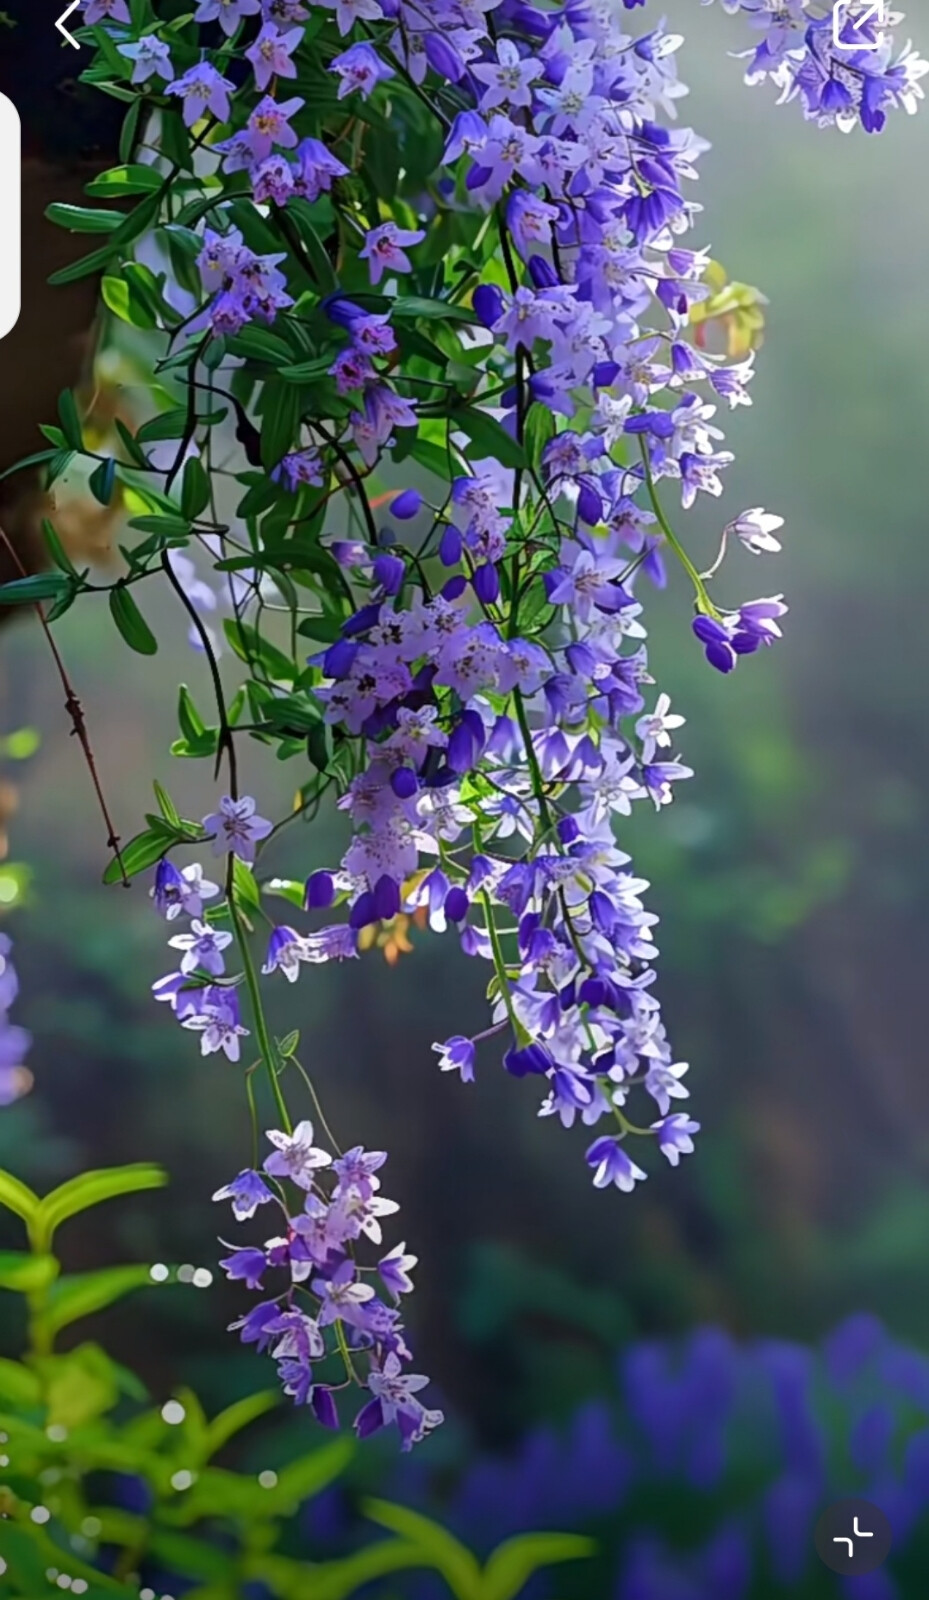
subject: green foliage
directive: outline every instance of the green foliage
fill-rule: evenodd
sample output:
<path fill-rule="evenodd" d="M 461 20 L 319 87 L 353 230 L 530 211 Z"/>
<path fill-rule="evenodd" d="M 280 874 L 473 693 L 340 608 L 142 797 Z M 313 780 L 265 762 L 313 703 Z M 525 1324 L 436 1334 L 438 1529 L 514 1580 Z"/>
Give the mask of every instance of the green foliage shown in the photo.
<path fill-rule="evenodd" d="M 191 1390 L 179 1390 L 167 1418 L 135 1375 L 90 1341 L 61 1354 L 55 1347 L 58 1332 L 152 1281 L 145 1265 L 116 1266 L 78 1275 L 63 1272 L 51 1246 L 61 1223 L 104 1202 L 161 1187 L 165 1175 L 155 1166 L 142 1164 L 80 1174 L 41 1198 L 8 1172 L 0 1170 L 0 1204 L 25 1223 L 30 1250 L 0 1252 L 0 1288 L 24 1296 L 27 1313 L 27 1346 L 20 1360 L 0 1359 L 0 1430 L 8 1459 L 0 1486 L 0 1549 L 5 1597 L 32 1600 L 47 1592 L 49 1568 L 83 1580 L 92 1599 L 135 1600 L 149 1563 L 198 1600 L 239 1600 L 245 1583 L 259 1580 L 280 1600 L 348 1600 L 374 1579 L 421 1568 L 439 1573 L 454 1600 L 515 1600 L 535 1571 L 591 1554 L 590 1541 L 572 1535 L 528 1534 L 505 1542 L 483 1567 L 469 1550 L 431 1518 L 379 1499 L 364 1503 L 364 1514 L 388 1534 L 344 1558 L 315 1563 L 289 1553 L 289 1530 L 300 1507 L 343 1475 L 356 1452 L 353 1438 L 335 1437 L 260 1477 L 216 1461 L 237 1447 L 240 1434 L 271 1414 L 282 1398 L 275 1390 L 244 1396 L 210 1419 Z M 129 1511 L 114 1503 L 108 1485 L 113 1473 L 137 1479 L 144 1511 Z M 155 792 L 166 824 L 179 823 L 172 802 L 159 785 Z"/>

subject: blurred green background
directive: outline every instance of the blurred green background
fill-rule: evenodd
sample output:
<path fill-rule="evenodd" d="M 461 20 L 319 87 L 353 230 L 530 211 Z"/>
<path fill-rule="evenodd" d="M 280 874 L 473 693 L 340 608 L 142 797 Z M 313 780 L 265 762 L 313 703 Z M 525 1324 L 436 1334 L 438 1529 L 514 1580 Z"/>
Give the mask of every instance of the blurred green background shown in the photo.
<path fill-rule="evenodd" d="M 692 1111 L 704 1124 L 698 1155 L 627 1196 L 592 1191 L 583 1159 L 584 1136 L 536 1119 L 532 1087 L 506 1079 L 489 1049 L 473 1088 L 438 1075 L 431 1041 L 481 1026 L 483 974 L 450 941 L 414 933 L 415 950 L 390 969 L 378 951 L 344 969 L 309 969 L 295 990 L 275 989 L 280 1032 L 295 1026 L 338 1137 L 389 1149 L 386 1190 L 402 1203 L 403 1233 L 422 1261 L 411 1314 L 421 1369 L 432 1373 L 461 1434 L 495 1449 L 606 1387 L 616 1345 L 631 1335 L 679 1333 L 712 1321 L 737 1334 L 814 1341 L 852 1309 L 876 1312 L 896 1335 L 929 1348 L 929 1090 L 924 1013 L 929 961 L 929 723 L 925 717 L 929 386 L 929 204 L 925 180 L 929 120 L 894 116 L 880 139 L 816 131 L 765 91 L 748 91 L 728 50 L 744 42 L 738 21 L 685 0 L 668 0 L 667 14 L 687 36 L 680 73 L 692 90 L 680 113 L 714 144 L 703 160 L 697 235 L 735 278 L 758 285 L 770 299 L 752 406 L 721 418 L 737 457 L 724 498 L 675 521 L 701 565 L 711 560 L 723 521 L 759 503 L 786 517 L 782 557 L 729 556 L 717 585 L 724 604 L 784 590 L 792 605 L 783 643 L 723 679 L 707 668 L 689 630 L 689 598 L 679 582 L 650 600 L 652 672 L 688 719 L 680 747 L 697 774 L 668 813 L 636 818 L 626 837 L 662 917 L 661 995 L 679 1058 L 691 1061 Z M 7 774 L 21 786 L 12 849 L 33 871 L 25 905 L 9 920 L 23 989 L 16 1016 L 34 1032 L 34 1093 L 0 1115 L 0 1162 L 40 1189 L 84 1166 L 151 1158 L 171 1170 L 172 1187 L 144 1204 L 103 1209 L 67 1261 L 75 1269 L 133 1257 L 214 1266 L 218 1227 L 207 1196 L 244 1163 L 249 1124 L 236 1072 L 220 1057 L 204 1061 L 147 990 L 170 965 L 144 887 L 104 890 L 105 839 L 44 647 L 32 626 L 18 624 L 2 635 L 3 726 L 39 730 L 39 753 Z M 165 601 L 154 661 L 129 655 L 110 624 L 103 596 L 64 617 L 57 633 L 83 699 L 108 798 L 124 837 L 135 831 L 157 775 L 190 816 L 205 814 L 214 795 L 206 766 L 170 763 L 177 678 L 205 700 L 203 663 L 187 649 L 184 622 Z M 223 1333 L 242 1297 L 218 1282 L 209 1290 L 148 1291 L 108 1319 L 112 1347 L 159 1388 L 189 1380 L 213 1406 L 259 1382 L 254 1359 Z M 337 855 L 343 824 L 332 816 L 284 832 L 273 863 L 298 878 Z M 270 774 L 254 757 L 247 764 L 266 814 L 281 813 L 301 778 L 294 763 Z"/>

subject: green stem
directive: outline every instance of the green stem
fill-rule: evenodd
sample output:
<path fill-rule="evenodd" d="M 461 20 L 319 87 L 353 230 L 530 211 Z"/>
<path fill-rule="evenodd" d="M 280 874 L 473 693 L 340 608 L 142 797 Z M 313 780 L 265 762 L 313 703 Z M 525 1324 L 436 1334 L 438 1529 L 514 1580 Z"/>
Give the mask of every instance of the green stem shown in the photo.
<path fill-rule="evenodd" d="M 650 463 L 647 446 L 641 435 L 639 440 L 647 489 L 653 510 L 667 542 L 693 583 L 700 609 L 709 616 L 717 618 L 719 614 L 696 567 L 668 522 L 657 493 Z"/>
<path fill-rule="evenodd" d="M 251 1006 L 260 1053 L 268 1074 L 274 1100 L 285 1132 L 292 1133 L 292 1124 L 282 1092 L 277 1069 L 277 1054 L 264 1013 L 258 980 L 248 941 L 235 901 L 234 891 L 230 885 L 228 902 L 233 929 L 243 969 Z"/>
<path fill-rule="evenodd" d="M 487 926 L 492 948 L 495 971 L 509 1020 L 518 1043 L 521 1031 L 514 1007 L 507 974 L 505 960 L 498 930 L 494 919 L 492 902 L 486 889 L 481 895 Z"/>

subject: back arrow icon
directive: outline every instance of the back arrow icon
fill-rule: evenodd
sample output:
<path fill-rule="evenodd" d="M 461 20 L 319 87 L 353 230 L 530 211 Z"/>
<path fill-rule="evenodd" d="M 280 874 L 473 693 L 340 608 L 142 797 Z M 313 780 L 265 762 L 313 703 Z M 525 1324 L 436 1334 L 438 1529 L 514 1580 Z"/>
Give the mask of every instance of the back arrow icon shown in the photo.
<path fill-rule="evenodd" d="M 81 3 L 81 0 L 72 0 L 60 17 L 56 21 L 55 26 L 66 41 L 76 49 L 81 49 L 78 42 L 64 25 L 69 17 L 76 11 Z"/>

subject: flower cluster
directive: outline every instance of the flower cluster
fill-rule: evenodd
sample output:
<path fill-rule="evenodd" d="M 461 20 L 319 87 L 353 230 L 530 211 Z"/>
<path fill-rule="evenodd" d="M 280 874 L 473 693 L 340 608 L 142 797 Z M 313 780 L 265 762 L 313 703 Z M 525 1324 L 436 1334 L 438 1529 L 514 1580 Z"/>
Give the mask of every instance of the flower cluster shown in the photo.
<path fill-rule="evenodd" d="M 18 978 L 11 959 L 12 942 L 6 934 L 0 934 L 0 1107 L 8 1106 L 28 1092 L 32 1084 L 32 1075 L 24 1062 L 32 1041 L 28 1031 L 10 1021 L 9 1012 L 17 997 L 19 990 Z"/>
<path fill-rule="evenodd" d="M 281 1080 L 294 1060 L 264 1021 L 260 980 L 355 956 L 382 924 L 414 916 L 489 966 L 487 1028 L 436 1043 L 440 1068 L 472 1081 L 482 1040 L 497 1038 L 506 1071 L 535 1082 L 539 1114 L 593 1130 L 586 1157 L 596 1186 L 631 1190 L 646 1174 L 649 1148 L 676 1167 L 699 1129 L 656 1000 L 656 919 L 617 832 L 637 802 L 661 811 L 691 772 L 677 750 L 683 719 L 654 681 L 646 646 L 646 601 L 676 562 L 693 592 L 693 649 L 723 674 L 778 638 L 787 606 L 779 594 L 726 605 L 714 586 L 730 550 L 776 554 L 782 519 L 756 506 L 726 520 L 716 558 L 704 571 L 675 526 L 701 496 L 720 498 L 731 461 L 717 412 L 749 404 L 755 350 L 717 353 L 710 311 L 720 269 L 690 237 L 703 138 L 677 123 L 679 36 L 638 16 L 640 0 L 549 7 L 523 0 L 205 0 L 182 29 L 150 0 L 86 0 L 86 39 L 98 48 L 91 78 L 137 100 L 138 158 L 96 181 L 95 192 L 141 195 L 137 210 L 101 226 L 109 302 L 137 326 L 162 330 L 161 377 L 173 407 L 127 439 L 106 471 L 143 505 L 110 610 L 129 646 L 150 654 L 154 643 L 134 601 L 135 585 L 159 572 L 172 586 L 209 668 L 215 719 L 180 693 L 178 754 L 227 764 L 230 792 L 202 825 L 182 821 L 168 797 L 126 854 L 131 871 L 155 864 L 157 909 L 189 920 L 171 939 L 179 967 L 155 987 L 204 1050 L 236 1061 L 252 1037 L 284 1130 L 290 1126 Z M 289 1369 L 284 1382 L 328 1420 L 329 1388 L 307 1375 L 329 1324 L 349 1369 L 357 1347 L 372 1350 L 370 1422 L 397 1414 L 409 1439 L 425 1432 L 392 1319 L 361 1289 L 352 1248 L 377 1206 L 376 1182 L 342 1178 L 330 1193 L 313 1177 L 302 1214 L 288 1214 L 285 1242 L 245 1256 L 303 1271 L 319 1304 L 309 1320 L 257 1332 Z M 913 106 L 923 65 L 912 55 L 891 66 L 889 38 L 858 29 L 854 51 L 803 1 L 723 0 L 759 30 L 750 76 L 770 76 L 815 119 L 878 130 L 890 105 Z M 270 877 L 263 856 L 275 829 L 238 790 L 237 741 L 249 736 L 301 766 L 297 810 L 311 817 L 330 794 L 349 825 L 340 860 L 307 862 L 305 887 Z M 279 893 L 322 926 L 274 922 L 261 975 L 249 952 L 256 918 Z M 226 866 L 224 889 L 170 854 L 211 837 Z M 73 568 L 61 577 L 68 605 L 86 584 Z M 235 664 L 219 663 L 219 618 Z M 225 972 L 234 943 L 241 974 Z"/>
<path fill-rule="evenodd" d="M 750 86 L 770 79 L 780 92 L 781 103 L 799 99 L 806 119 L 822 126 L 835 126 L 846 133 L 860 126 L 868 133 L 878 133 L 884 128 L 888 109 L 901 108 L 913 115 L 924 96 L 921 81 L 929 67 L 909 41 L 898 51 L 893 31 L 905 20 L 902 13 L 869 4 L 830 4 L 823 0 L 786 0 L 774 6 L 761 0 L 721 0 L 725 11 L 745 13 L 753 30 L 754 44 L 740 54 L 747 62 L 745 80 Z"/>
<path fill-rule="evenodd" d="M 290 1132 L 268 1131 L 272 1152 L 264 1161 L 263 1172 L 245 1170 L 213 1196 L 215 1201 L 230 1200 L 237 1221 L 249 1220 L 264 1205 L 275 1205 L 284 1232 L 261 1245 L 236 1248 L 221 1263 L 228 1278 L 263 1293 L 267 1275 L 285 1279 L 282 1291 L 256 1305 L 233 1325 L 243 1341 L 271 1351 L 284 1392 L 298 1405 L 308 1404 L 324 1427 L 339 1427 L 336 1395 L 361 1383 L 370 1394 L 355 1418 L 355 1428 L 362 1439 L 387 1425 L 396 1424 L 405 1451 L 443 1421 L 442 1411 L 426 1408 L 418 1397 L 429 1379 L 403 1370 L 410 1358 L 397 1305 L 412 1288 L 411 1272 L 417 1261 L 402 1242 L 369 1267 L 359 1265 L 355 1253 L 364 1246 L 382 1247 L 381 1218 L 397 1213 L 397 1204 L 381 1195 L 378 1173 L 387 1155 L 357 1147 L 335 1157 L 315 1144 L 312 1124 L 304 1119 Z M 323 1376 L 335 1363 L 343 1369 L 338 1381 Z"/>

